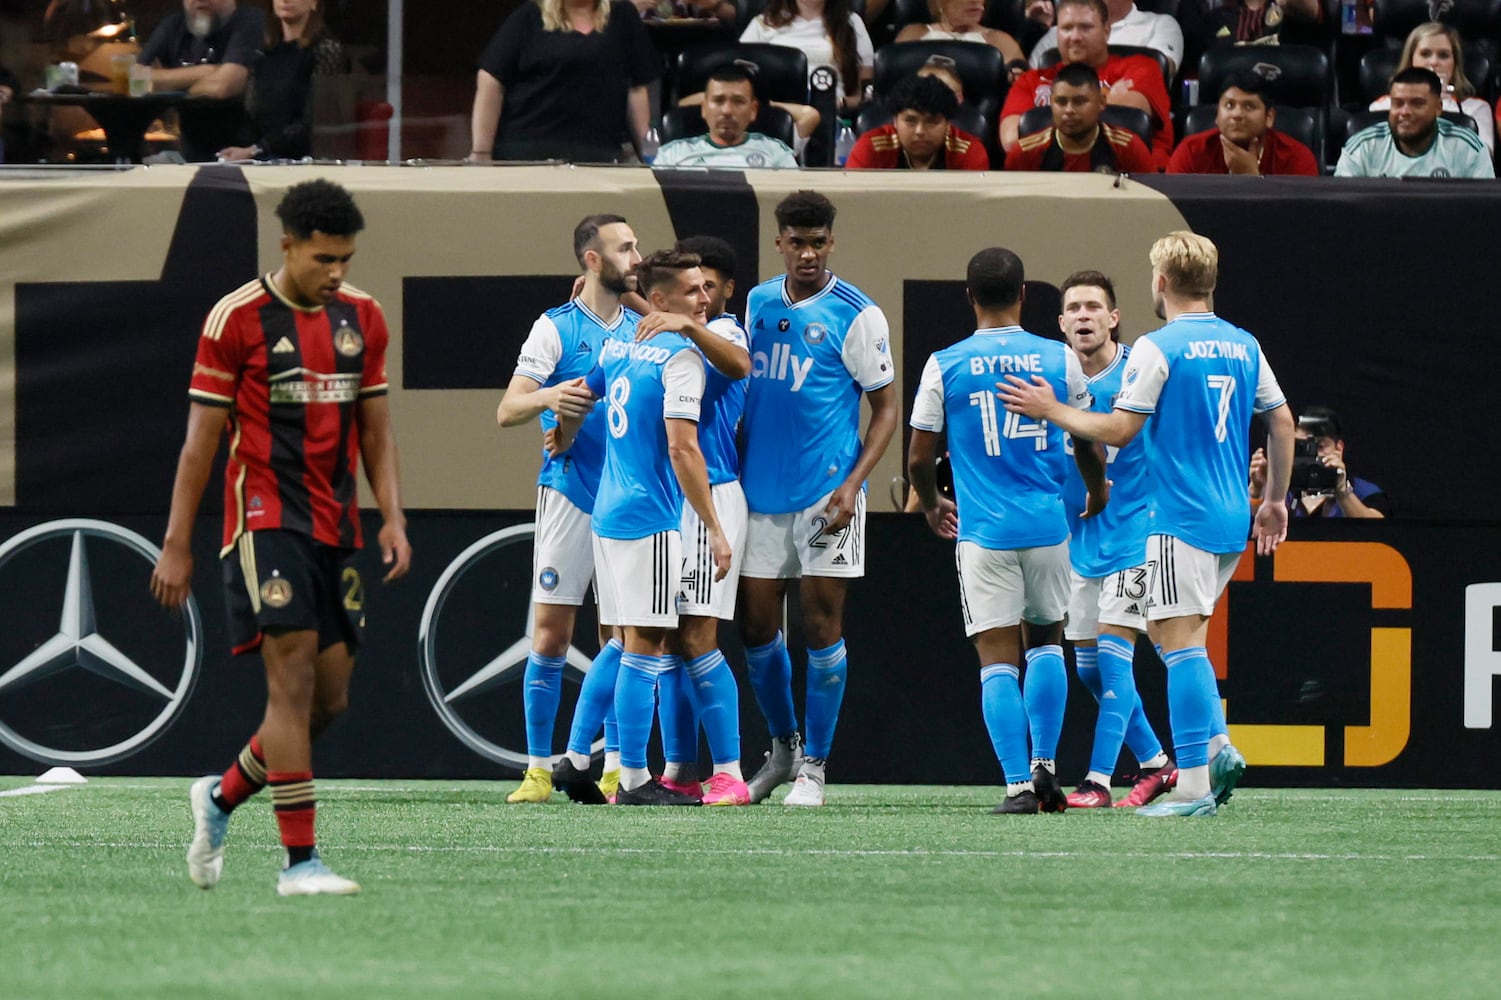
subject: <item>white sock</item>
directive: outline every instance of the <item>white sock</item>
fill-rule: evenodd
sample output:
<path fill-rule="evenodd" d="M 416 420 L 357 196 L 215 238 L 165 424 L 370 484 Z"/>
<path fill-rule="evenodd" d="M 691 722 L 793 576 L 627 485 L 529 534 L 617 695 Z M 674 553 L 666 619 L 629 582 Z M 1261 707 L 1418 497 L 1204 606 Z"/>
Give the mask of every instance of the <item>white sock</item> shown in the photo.
<path fill-rule="evenodd" d="M 651 776 L 649 771 L 645 768 L 635 768 L 621 767 L 620 787 L 625 790 L 632 791 L 645 785 L 650 781 Z"/>
<path fill-rule="evenodd" d="M 696 779 L 696 762 L 679 762 L 667 761 L 664 766 L 663 777 L 674 782 L 685 783 Z"/>
<path fill-rule="evenodd" d="M 571 751 L 567 751 L 566 756 L 576 769 L 585 773 L 589 771 L 591 764 L 590 757 L 582 753 Z"/>
<path fill-rule="evenodd" d="M 1160 750 L 1157 754 L 1147 760 L 1139 762 L 1140 768 L 1144 770 L 1153 770 L 1158 769 L 1166 765 L 1169 759 L 1165 751 Z"/>
<path fill-rule="evenodd" d="M 826 766 L 826 761 L 818 761 L 814 758 L 804 757 L 800 769 L 799 773 L 807 773 L 820 779 L 825 778 Z"/>
<path fill-rule="evenodd" d="M 1030 780 L 1024 782 L 1008 783 L 1006 787 L 1006 795 L 1008 798 L 1013 797 L 1023 792 L 1035 792 L 1033 784 Z"/>
<path fill-rule="evenodd" d="M 1208 764 L 1199 766 L 1187 768 L 1180 767 L 1177 785 L 1177 799 L 1199 799 L 1209 794 L 1211 789 Z"/>
<path fill-rule="evenodd" d="M 1208 751 L 1209 759 L 1213 760 L 1224 747 L 1229 745 L 1230 741 L 1228 735 L 1222 733 L 1212 736 L 1208 745 Z"/>
<path fill-rule="evenodd" d="M 604 758 L 604 771 L 608 772 L 621 769 L 621 756 L 619 751 L 607 751 Z"/>
<path fill-rule="evenodd" d="M 550 773 L 552 766 L 552 761 L 551 757 L 528 756 L 528 769 L 540 768 L 547 769 Z"/>
<path fill-rule="evenodd" d="M 1091 771 L 1086 775 L 1085 782 L 1093 782 L 1107 789 L 1110 789 L 1111 776 L 1095 771 Z"/>
<path fill-rule="evenodd" d="M 1056 775 L 1056 761 L 1053 759 L 1033 758 L 1031 762 L 1032 769 L 1035 769 L 1040 766 L 1044 768 L 1048 773 Z"/>
<path fill-rule="evenodd" d="M 739 760 L 736 760 L 722 764 L 715 764 L 713 767 L 713 774 L 719 774 L 723 773 L 730 774 L 736 781 L 744 781 Z"/>

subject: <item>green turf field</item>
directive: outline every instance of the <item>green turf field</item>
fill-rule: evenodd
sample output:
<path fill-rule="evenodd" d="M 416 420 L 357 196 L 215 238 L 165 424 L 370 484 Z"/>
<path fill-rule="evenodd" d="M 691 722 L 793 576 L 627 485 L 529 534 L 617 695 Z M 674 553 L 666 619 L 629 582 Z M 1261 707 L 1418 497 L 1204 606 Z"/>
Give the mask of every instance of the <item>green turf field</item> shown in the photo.
<path fill-rule="evenodd" d="M 242 807 L 231 826 L 224 880 L 208 893 L 188 882 L 182 857 L 190 829 L 186 779 L 96 779 L 81 788 L 0 798 L 0 997 L 242 996 L 752 997 L 1007 997 L 1011 996 L 1496 997 L 1501 977 L 1501 792 L 1243 790 L 1214 819 L 1148 820 L 1116 810 L 1022 817 L 991 817 L 994 789 L 834 786 L 822 811 L 779 808 L 646 810 L 568 805 L 508 806 L 501 799 L 514 783 L 321 781 L 319 823 L 326 861 L 365 886 L 356 898 L 279 899 L 273 888 L 279 859 L 268 801 Z M 0 777 L 0 792 L 31 783 Z"/>

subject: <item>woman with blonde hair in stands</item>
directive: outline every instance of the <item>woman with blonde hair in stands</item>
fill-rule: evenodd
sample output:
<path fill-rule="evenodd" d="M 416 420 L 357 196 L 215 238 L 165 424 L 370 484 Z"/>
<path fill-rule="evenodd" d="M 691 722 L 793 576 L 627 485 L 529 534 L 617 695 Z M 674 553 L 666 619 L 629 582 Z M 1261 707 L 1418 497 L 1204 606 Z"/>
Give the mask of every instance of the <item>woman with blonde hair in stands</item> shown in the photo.
<path fill-rule="evenodd" d="M 1494 153 L 1495 124 L 1488 104 L 1476 96 L 1475 88 L 1464 73 L 1462 40 L 1454 28 L 1438 22 L 1429 22 L 1414 28 L 1405 41 L 1396 71 L 1400 72 L 1414 66 L 1431 70 L 1439 77 L 1444 89 L 1443 110 L 1453 112 L 1463 112 L 1476 122 L 1480 137 L 1489 153 Z M 1390 105 L 1390 96 L 1383 96 L 1370 104 L 1370 110 L 1387 110 Z"/>
<path fill-rule="evenodd" d="M 523 3 L 508 16 L 479 59 L 471 124 L 471 161 L 563 159 L 585 162 L 617 162 L 628 158 L 624 143 L 634 143 L 638 150 L 652 121 L 647 86 L 662 74 L 662 62 L 630 0 L 537 0 Z"/>
<path fill-rule="evenodd" d="M 895 42 L 932 41 L 965 41 L 991 45 L 1002 54 L 1004 62 L 1020 61 L 1025 63 L 1025 57 L 1017 41 L 1007 32 L 983 26 L 981 22 L 986 10 L 986 0 L 937 0 L 931 5 L 936 8 L 937 20 L 929 24 L 912 23 L 905 26 L 895 37 Z"/>
<path fill-rule="evenodd" d="M 851 11 L 850 0 L 769 0 L 764 10 L 748 24 L 740 37 L 740 42 L 777 44 L 802 50 L 807 57 L 810 75 L 818 66 L 833 66 L 838 77 L 836 85 L 841 97 L 841 107 L 852 110 L 860 106 L 863 85 L 874 77 L 874 48 L 863 20 Z"/>

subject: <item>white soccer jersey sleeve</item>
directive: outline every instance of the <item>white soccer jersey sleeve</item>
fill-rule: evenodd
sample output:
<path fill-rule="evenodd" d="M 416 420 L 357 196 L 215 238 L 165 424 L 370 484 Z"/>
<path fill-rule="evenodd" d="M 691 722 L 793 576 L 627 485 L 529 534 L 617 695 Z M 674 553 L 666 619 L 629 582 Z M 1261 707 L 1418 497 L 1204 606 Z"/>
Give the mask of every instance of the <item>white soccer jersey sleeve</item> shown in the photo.
<path fill-rule="evenodd" d="M 1254 409 L 1258 413 L 1264 413 L 1285 404 L 1286 400 L 1263 350 L 1260 356 L 1260 362 Z"/>
<path fill-rule="evenodd" d="M 912 428 L 935 433 L 941 432 L 945 425 L 944 397 L 941 367 L 936 355 L 930 355 L 922 372 L 909 423 Z"/>
<path fill-rule="evenodd" d="M 882 388 L 894 379 L 894 368 L 889 349 L 890 342 L 888 322 L 880 308 L 873 305 L 863 310 L 850 325 L 841 350 L 842 361 L 850 376 L 867 392 Z"/>
<path fill-rule="evenodd" d="M 542 314 L 534 323 L 519 353 L 515 374 L 524 375 L 544 386 L 552 375 L 561 357 L 561 336 L 556 326 L 548 316 Z"/>
<path fill-rule="evenodd" d="M 705 367 L 703 357 L 695 350 L 680 350 L 663 365 L 664 399 L 664 418 L 683 419 L 695 422 L 699 420 L 701 404 L 705 386 Z"/>
<path fill-rule="evenodd" d="M 1066 380 L 1070 406 L 1077 409 L 1088 409 L 1092 406 L 1093 398 L 1088 383 L 1088 379 L 1076 354 L 1071 349 L 1065 352 Z"/>
<path fill-rule="evenodd" d="M 707 328 L 731 343 L 749 352 L 748 337 L 737 321 L 729 315 L 723 315 L 707 324 Z M 727 377 L 733 377 L 727 373 L 719 372 Z"/>
<path fill-rule="evenodd" d="M 1158 399 L 1169 375 L 1168 361 L 1160 349 L 1149 337 L 1140 338 L 1133 346 L 1122 381 L 1122 390 L 1115 403 L 1115 409 L 1124 409 L 1132 412 L 1149 414 L 1155 412 Z"/>

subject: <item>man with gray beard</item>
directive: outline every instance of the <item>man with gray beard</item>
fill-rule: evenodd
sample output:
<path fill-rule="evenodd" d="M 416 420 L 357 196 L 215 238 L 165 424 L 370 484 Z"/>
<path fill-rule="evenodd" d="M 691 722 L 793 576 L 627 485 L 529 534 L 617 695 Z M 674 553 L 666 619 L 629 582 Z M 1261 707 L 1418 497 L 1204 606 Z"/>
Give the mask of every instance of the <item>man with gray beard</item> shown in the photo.
<path fill-rule="evenodd" d="M 236 0 L 182 0 L 182 12 L 172 12 L 158 24 L 137 58 L 138 63 L 152 67 L 152 88 L 157 91 L 184 91 L 198 97 L 232 100 L 242 98 L 263 34 L 263 13 L 252 7 L 237 7 Z M 249 143 L 249 121 L 241 105 L 181 109 L 183 157 L 190 161 L 212 160 L 217 149 Z"/>

